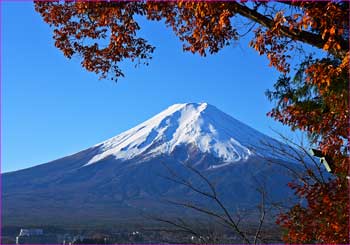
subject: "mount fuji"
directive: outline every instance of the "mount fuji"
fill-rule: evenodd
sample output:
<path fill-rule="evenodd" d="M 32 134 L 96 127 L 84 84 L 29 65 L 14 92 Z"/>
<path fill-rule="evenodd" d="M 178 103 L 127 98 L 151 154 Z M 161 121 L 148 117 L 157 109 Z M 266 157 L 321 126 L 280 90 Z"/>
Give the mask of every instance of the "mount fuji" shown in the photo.
<path fill-rule="evenodd" d="M 140 219 L 140 212 L 163 213 L 170 215 L 186 214 L 163 200 L 190 200 L 210 206 L 212 204 L 206 198 L 177 183 L 176 178 L 184 179 L 204 190 L 209 187 L 190 169 L 195 169 L 208 178 L 215 186 L 220 197 L 232 210 L 238 207 L 252 207 L 259 199 L 259 194 L 254 190 L 262 183 L 273 200 L 280 201 L 291 193 L 286 186 L 289 179 L 282 167 L 277 164 L 270 164 L 268 160 L 294 165 L 298 164 L 288 161 L 285 156 L 277 154 L 275 149 L 283 149 L 289 151 L 289 147 L 278 141 L 265 135 L 237 120 L 213 106 L 206 103 L 187 103 L 173 105 L 150 119 L 114 137 L 75 154 L 33 167 L 13 172 L 2 174 L 3 195 L 2 206 L 3 224 L 40 224 L 96 222 L 113 223 Z"/>

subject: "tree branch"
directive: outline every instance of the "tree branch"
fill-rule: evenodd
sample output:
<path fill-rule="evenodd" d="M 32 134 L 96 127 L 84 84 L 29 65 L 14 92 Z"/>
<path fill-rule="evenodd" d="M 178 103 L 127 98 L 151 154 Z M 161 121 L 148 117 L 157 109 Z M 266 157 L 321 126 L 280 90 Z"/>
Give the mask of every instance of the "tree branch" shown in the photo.
<path fill-rule="evenodd" d="M 307 31 L 295 29 L 295 28 L 290 30 L 288 27 L 282 26 L 280 32 L 285 36 L 294 40 L 303 42 L 318 48 L 322 49 L 327 41 L 322 39 L 320 35 L 312 33 Z M 259 12 L 237 2 L 233 1 L 230 6 L 232 6 L 232 10 L 237 13 L 262 25 L 268 28 L 273 28 L 275 23 L 273 19 L 268 18 L 264 15 L 260 14 Z M 342 52 L 336 52 L 332 50 L 329 50 L 330 53 L 336 57 L 342 59 L 345 55 L 348 50 L 349 50 L 348 41 L 342 39 L 339 40 Z"/>
<path fill-rule="evenodd" d="M 261 232 L 262 226 L 263 225 L 266 213 L 265 206 L 265 192 L 264 190 L 260 190 L 262 196 L 261 203 L 260 212 L 261 214 L 259 222 L 259 225 L 257 229 L 256 233 L 254 237 L 254 242 L 252 243 L 256 244 Z"/>

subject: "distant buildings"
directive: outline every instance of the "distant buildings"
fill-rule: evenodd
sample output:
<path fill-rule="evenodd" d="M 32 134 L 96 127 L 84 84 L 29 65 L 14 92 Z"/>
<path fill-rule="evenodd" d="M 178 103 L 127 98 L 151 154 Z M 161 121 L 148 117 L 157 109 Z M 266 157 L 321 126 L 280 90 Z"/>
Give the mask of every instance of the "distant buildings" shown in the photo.
<path fill-rule="evenodd" d="M 85 238 L 85 237 L 81 235 L 77 235 L 73 236 L 69 234 L 65 234 L 62 243 L 64 245 L 69 244 L 67 245 L 76 244 L 82 243 L 82 242 Z"/>
<path fill-rule="evenodd" d="M 57 236 L 55 235 L 44 234 L 44 233 L 43 229 L 21 229 L 19 234 L 16 238 L 16 244 L 53 244 L 58 242 L 57 240 Z"/>

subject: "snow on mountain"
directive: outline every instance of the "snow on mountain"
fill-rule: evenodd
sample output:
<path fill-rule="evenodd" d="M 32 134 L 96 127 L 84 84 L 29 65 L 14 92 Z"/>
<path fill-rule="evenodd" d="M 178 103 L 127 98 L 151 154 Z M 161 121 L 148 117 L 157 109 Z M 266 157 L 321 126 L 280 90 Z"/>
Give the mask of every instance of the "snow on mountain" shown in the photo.
<path fill-rule="evenodd" d="M 210 154 L 218 158 L 223 162 L 222 166 L 239 161 L 243 161 L 255 154 L 262 155 L 266 155 L 265 152 L 271 152 L 271 148 L 265 151 L 263 146 L 260 150 L 252 150 L 252 147 L 260 146 L 264 142 L 271 145 L 276 145 L 277 141 L 259 132 L 224 113 L 215 107 L 206 103 L 187 103 L 183 104 L 175 104 L 148 120 L 131 129 L 101 143 L 96 145 L 98 152 L 85 166 L 93 164 L 107 157 L 113 156 L 115 159 L 126 160 L 142 157 L 143 159 L 153 157 L 162 154 L 171 154 L 177 146 L 184 145 L 193 145 L 202 152 Z"/>
<path fill-rule="evenodd" d="M 285 145 L 261 133 L 226 114 L 215 107 L 204 103 L 174 104 L 157 115 L 133 128 L 99 144 L 74 154 L 26 169 L 8 173 L 2 175 L 3 198 L 2 203 L 2 214 L 7 224 L 32 225 L 34 221 L 40 224 L 81 224 L 85 222 L 90 225 L 93 220 L 100 224 L 112 222 L 119 225 L 123 222 L 132 220 L 136 224 L 140 224 L 140 210 L 148 210 L 180 217 L 187 211 L 163 202 L 166 200 L 191 200 L 195 203 L 201 203 L 205 206 L 216 208 L 212 206 L 212 200 L 199 196 L 189 188 L 163 177 L 171 177 L 173 172 L 205 191 L 207 186 L 199 176 L 188 169 L 187 165 L 194 167 L 205 175 L 211 183 L 215 183 L 217 192 L 228 207 L 238 211 L 237 207 L 248 208 L 260 203 L 261 195 L 256 190 L 257 184 L 263 183 L 271 201 L 279 203 L 293 194 L 287 186 L 290 178 L 285 168 L 279 164 L 271 164 L 266 158 L 274 157 L 278 163 L 293 164 L 295 170 L 299 169 L 298 164 L 275 154 L 277 148 L 289 149 Z"/>

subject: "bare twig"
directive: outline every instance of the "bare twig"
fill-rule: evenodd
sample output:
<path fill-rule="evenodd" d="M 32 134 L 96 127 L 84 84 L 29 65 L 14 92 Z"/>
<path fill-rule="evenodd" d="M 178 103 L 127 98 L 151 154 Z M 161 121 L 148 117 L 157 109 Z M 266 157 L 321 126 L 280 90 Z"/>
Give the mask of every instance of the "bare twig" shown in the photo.
<path fill-rule="evenodd" d="M 228 210 L 219 197 L 218 197 L 216 189 L 213 183 L 200 171 L 196 169 L 188 164 L 183 163 L 184 168 L 185 167 L 193 173 L 209 187 L 211 193 L 202 190 L 187 180 L 180 176 L 164 162 L 161 163 L 166 167 L 171 176 L 162 176 L 165 178 L 173 182 L 187 187 L 194 192 L 212 200 L 220 209 L 222 213 L 217 212 L 200 206 L 200 205 L 189 202 L 184 202 L 169 200 L 166 201 L 173 205 L 179 206 L 194 210 L 200 213 L 205 214 L 209 216 L 217 219 L 220 224 L 230 228 L 242 238 L 244 242 L 250 244 L 251 242 L 246 234 L 239 227 L 240 222 L 242 217 L 238 214 L 236 222 L 233 217 Z M 265 217 L 266 213 L 265 202 L 265 196 L 266 192 L 262 189 L 260 189 L 263 199 L 260 205 L 260 217 L 259 224 L 257 230 L 255 234 L 254 243 L 256 243 L 260 237 L 262 227 Z M 183 229 L 188 226 L 181 219 L 180 224 L 176 223 L 178 227 L 180 227 Z M 172 224 L 175 222 L 171 221 L 165 223 Z M 160 221 L 165 219 L 157 219 Z"/>
<path fill-rule="evenodd" d="M 253 243 L 256 244 L 257 244 L 258 239 L 259 239 L 263 223 L 264 223 L 265 215 L 266 215 L 265 202 L 265 192 L 264 190 L 260 190 L 262 198 L 261 199 L 260 210 L 260 214 L 261 214 L 258 227 L 255 234 Z"/>

